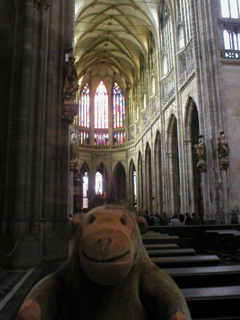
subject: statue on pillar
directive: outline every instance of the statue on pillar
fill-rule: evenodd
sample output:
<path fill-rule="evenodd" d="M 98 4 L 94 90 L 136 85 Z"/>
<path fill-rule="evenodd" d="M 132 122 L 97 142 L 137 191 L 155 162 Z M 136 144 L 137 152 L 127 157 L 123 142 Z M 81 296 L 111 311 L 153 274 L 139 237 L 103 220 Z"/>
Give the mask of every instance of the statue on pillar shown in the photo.
<path fill-rule="evenodd" d="M 75 57 L 71 56 L 65 65 L 65 77 L 63 89 L 63 100 L 62 119 L 67 121 L 72 124 L 74 118 L 78 113 L 78 106 L 76 102 L 75 103 L 76 96 L 76 92 L 77 92 L 79 87 L 78 82 L 77 70 L 76 68 L 75 61 Z"/>
<path fill-rule="evenodd" d="M 225 135 L 223 131 L 221 131 L 218 139 L 217 150 L 218 155 L 220 164 L 220 169 L 223 170 L 227 170 L 227 169 L 229 165 L 229 161 L 228 157 L 230 149 L 229 149 L 227 141 L 225 138 Z"/>
<path fill-rule="evenodd" d="M 73 161 L 77 160 L 77 150 L 76 137 L 74 136 L 71 143 L 70 150 L 70 160 L 75 160 Z"/>
<path fill-rule="evenodd" d="M 207 171 L 207 168 L 205 158 L 205 148 L 204 139 L 202 135 L 199 135 L 199 139 L 197 144 L 194 145 L 194 147 L 195 147 L 199 162 L 198 161 L 197 166 L 201 172 Z"/>
<path fill-rule="evenodd" d="M 78 168 L 78 164 L 77 157 L 78 154 L 76 141 L 76 137 L 74 136 L 71 143 L 70 148 L 70 170 L 75 172 L 76 173 Z"/>
<path fill-rule="evenodd" d="M 71 56 L 67 62 L 65 64 L 65 78 L 63 90 L 63 99 L 66 100 L 70 100 L 74 101 L 76 98 L 76 93 L 78 90 L 78 80 L 77 71 L 75 63 L 75 57 L 73 56 Z"/>

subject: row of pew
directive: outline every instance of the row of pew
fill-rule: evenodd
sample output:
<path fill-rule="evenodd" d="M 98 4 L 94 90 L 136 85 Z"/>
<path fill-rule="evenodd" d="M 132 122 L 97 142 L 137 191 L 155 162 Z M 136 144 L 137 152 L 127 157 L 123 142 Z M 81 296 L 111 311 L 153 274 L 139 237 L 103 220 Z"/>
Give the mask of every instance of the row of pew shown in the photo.
<path fill-rule="evenodd" d="M 143 243 L 153 263 L 163 269 L 172 277 L 179 287 L 186 299 L 193 319 L 220 320 L 235 320 L 240 319 L 240 263 L 234 262 L 229 263 L 221 258 L 218 253 L 221 246 L 221 242 L 218 238 L 219 233 L 210 232 L 206 232 L 206 243 L 209 243 L 211 250 L 207 247 L 205 253 L 195 251 L 193 238 L 187 237 L 180 237 L 176 235 L 169 235 L 165 233 L 161 233 L 156 228 L 156 231 L 149 231 L 143 236 Z"/>

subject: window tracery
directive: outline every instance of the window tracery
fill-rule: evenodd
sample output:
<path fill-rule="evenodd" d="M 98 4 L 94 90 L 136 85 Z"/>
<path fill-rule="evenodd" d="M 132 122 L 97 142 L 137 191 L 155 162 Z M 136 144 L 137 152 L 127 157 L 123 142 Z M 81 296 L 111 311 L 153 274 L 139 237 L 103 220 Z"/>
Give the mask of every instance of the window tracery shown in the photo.
<path fill-rule="evenodd" d="M 240 59 L 240 23 L 235 19 L 240 19 L 240 0 L 220 0 L 221 8 L 221 24 L 223 40 L 223 46 L 224 50 L 221 50 L 221 58 L 228 59 Z"/>

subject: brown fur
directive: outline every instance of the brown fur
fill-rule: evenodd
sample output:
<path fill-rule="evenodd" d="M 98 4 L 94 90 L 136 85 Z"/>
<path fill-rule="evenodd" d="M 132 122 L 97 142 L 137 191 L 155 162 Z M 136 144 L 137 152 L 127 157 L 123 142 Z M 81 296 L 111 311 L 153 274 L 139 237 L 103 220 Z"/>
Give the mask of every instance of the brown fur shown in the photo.
<path fill-rule="evenodd" d="M 191 319 L 186 302 L 178 287 L 170 277 L 151 262 L 143 245 L 138 225 L 131 213 L 121 207 L 113 206 L 102 206 L 94 209 L 84 216 L 79 225 L 76 235 L 75 243 L 71 259 L 64 268 L 45 278 L 32 290 L 21 308 L 22 314 L 30 300 L 36 301 L 40 306 L 42 315 L 41 319 L 79 320 L 123 320 L 127 319 L 138 320 L 170 319 L 179 320 Z M 23 316 L 19 313 L 18 320 L 38 320 L 38 318 Z"/>

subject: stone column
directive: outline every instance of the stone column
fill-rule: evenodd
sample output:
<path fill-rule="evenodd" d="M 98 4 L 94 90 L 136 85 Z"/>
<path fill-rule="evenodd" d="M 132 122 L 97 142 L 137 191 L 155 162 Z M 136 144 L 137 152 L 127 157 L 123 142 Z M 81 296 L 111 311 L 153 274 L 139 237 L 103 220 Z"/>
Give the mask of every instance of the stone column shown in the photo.
<path fill-rule="evenodd" d="M 24 0 L 16 4 L 13 46 L 12 63 L 10 72 L 12 78 L 8 110 L 9 131 L 8 135 L 5 171 L 5 187 L 7 191 L 3 205 L 5 218 L 8 225 L 8 234 L 1 243 L 3 251 L 9 252 L 15 249 L 10 257 L 0 256 L 0 266 L 19 268 L 25 268 L 39 264 L 45 260 L 64 259 L 68 257 L 68 228 L 67 209 L 68 203 L 69 129 L 69 122 L 62 122 L 62 97 L 64 62 L 66 50 L 64 39 L 65 35 L 65 25 L 69 22 L 66 1 L 51 1 L 51 6 L 48 0 Z"/>

